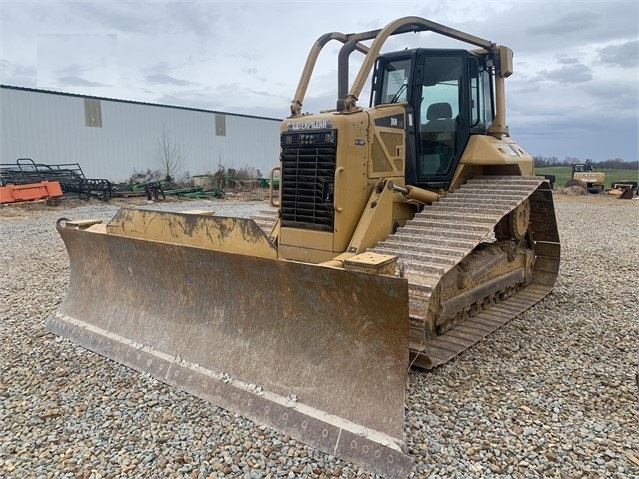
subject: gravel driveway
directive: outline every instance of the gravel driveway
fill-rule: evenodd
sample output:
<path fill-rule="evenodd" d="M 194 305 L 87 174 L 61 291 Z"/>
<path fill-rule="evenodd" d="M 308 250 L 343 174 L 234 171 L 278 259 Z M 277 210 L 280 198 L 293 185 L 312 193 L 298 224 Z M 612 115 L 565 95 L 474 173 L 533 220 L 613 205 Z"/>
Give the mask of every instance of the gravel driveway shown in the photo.
<path fill-rule="evenodd" d="M 556 193 L 555 199 L 562 245 L 562 263 L 556 290 L 546 299 L 446 365 L 428 373 L 411 371 L 407 383 L 406 432 L 409 451 L 415 462 L 413 477 L 639 477 L 639 392 L 635 377 L 639 367 L 639 200 L 620 200 L 605 196 L 571 197 Z M 64 295 L 68 279 L 68 259 L 54 227 L 58 217 L 109 219 L 118 208 L 115 204 L 69 202 L 57 207 L 13 206 L 0 208 L 0 257 L 2 264 L 0 323 L 0 478 L 121 478 L 218 478 L 371 477 L 366 471 L 269 430 L 53 336 L 44 330 L 44 320 L 56 310 Z M 263 201 L 239 202 L 220 200 L 212 202 L 163 203 L 161 209 L 212 209 L 223 216 L 248 216 L 267 205 Z"/>

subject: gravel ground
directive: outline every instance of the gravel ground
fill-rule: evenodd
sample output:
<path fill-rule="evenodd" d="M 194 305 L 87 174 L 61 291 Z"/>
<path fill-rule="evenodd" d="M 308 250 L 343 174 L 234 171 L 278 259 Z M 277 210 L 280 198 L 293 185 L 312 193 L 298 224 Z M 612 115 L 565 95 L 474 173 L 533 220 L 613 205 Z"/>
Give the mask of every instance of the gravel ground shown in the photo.
<path fill-rule="evenodd" d="M 562 264 L 556 289 L 546 299 L 446 365 L 428 373 L 411 371 L 407 384 L 406 432 L 409 451 L 416 462 L 412 477 L 639 477 L 639 391 L 635 380 L 639 356 L 639 243 L 636 238 L 639 215 L 639 200 L 623 201 L 603 195 L 578 197 L 555 194 L 562 248 Z M 68 260 L 54 226 L 57 217 L 110 219 L 118 204 L 70 202 L 57 207 L 13 206 L 0 208 L 0 257 L 2 261 L 2 302 L 0 306 L 0 478 L 113 478 L 128 477 L 182 478 L 371 477 L 366 471 L 269 430 L 46 333 L 43 323 L 60 305 L 68 280 Z M 162 203 L 161 209 L 214 209 L 219 215 L 248 216 L 266 205 L 263 201 L 243 202 L 220 200 L 212 202 Z"/>

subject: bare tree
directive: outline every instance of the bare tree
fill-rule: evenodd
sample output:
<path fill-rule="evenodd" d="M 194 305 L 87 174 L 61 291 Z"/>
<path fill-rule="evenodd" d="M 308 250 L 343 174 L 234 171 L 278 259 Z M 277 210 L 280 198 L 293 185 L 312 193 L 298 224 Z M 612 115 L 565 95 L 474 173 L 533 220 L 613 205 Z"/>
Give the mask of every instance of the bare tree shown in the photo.
<path fill-rule="evenodd" d="M 162 171 L 166 178 L 174 179 L 181 170 L 185 163 L 185 159 L 182 155 L 182 148 L 180 144 L 176 142 L 167 129 L 165 124 L 163 122 L 161 135 L 158 141 L 157 156 L 162 166 Z"/>

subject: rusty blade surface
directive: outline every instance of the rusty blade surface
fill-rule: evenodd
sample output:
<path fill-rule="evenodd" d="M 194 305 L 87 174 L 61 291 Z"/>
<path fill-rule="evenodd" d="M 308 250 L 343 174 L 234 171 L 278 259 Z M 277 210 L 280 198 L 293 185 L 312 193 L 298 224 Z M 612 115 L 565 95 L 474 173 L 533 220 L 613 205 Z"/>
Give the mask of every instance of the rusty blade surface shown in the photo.
<path fill-rule="evenodd" d="M 47 329 L 98 353 L 167 382 L 334 455 L 350 460 L 386 477 L 405 477 L 412 466 L 403 439 L 405 382 L 408 366 L 408 294 L 406 280 L 335 269 L 69 228 L 58 227 L 69 253 L 71 273 L 69 290 L 59 312 L 48 320 Z"/>

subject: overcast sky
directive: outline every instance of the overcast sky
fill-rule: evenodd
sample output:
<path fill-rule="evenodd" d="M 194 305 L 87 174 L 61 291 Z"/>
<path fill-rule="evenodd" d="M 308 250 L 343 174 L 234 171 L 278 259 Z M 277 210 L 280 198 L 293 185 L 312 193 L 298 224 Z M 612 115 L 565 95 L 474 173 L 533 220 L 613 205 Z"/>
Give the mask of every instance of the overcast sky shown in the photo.
<path fill-rule="evenodd" d="M 221 2 L 213 1 L 156 2 L 146 1 L 0 1 L 0 80 L 2 84 L 113 98 L 183 106 L 277 118 L 286 116 L 308 53 L 314 41 L 323 33 L 334 31 L 348 33 L 380 28 L 400 16 L 420 16 L 512 48 L 515 53 L 514 75 L 507 80 L 507 121 L 512 135 L 531 155 L 601 159 L 621 158 L 628 161 L 638 159 L 639 107 L 639 1 L 430 1 L 424 2 L 370 1 Z M 314 112 L 335 107 L 338 42 L 332 42 L 321 54 L 302 110 Z M 468 47 L 427 33 L 396 36 L 384 51 L 416 47 Z M 363 94 L 359 104 L 366 107 L 369 98 Z"/>

